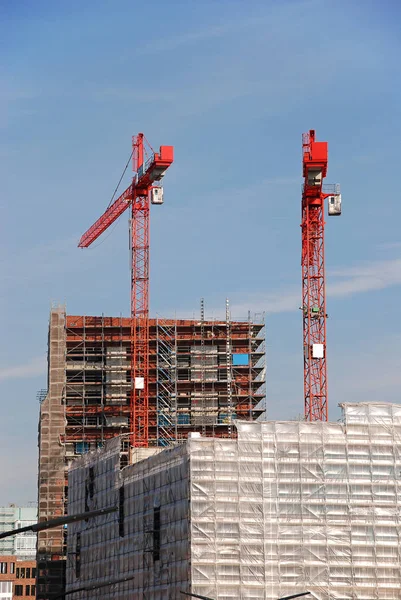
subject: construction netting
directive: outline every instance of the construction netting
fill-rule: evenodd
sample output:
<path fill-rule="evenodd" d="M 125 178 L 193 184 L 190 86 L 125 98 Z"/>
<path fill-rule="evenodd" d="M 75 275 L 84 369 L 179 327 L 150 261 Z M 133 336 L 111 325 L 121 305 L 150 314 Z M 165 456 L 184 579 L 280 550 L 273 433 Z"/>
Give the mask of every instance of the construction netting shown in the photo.
<path fill-rule="evenodd" d="M 116 439 L 114 448 L 81 458 L 71 471 L 69 511 L 73 513 L 89 508 L 121 503 L 118 515 L 99 518 L 103 522 L 76 524 L 69 530 L 69 554 L 76 557 L 77 532 L 79 536 L 79 575 L 75 559 L 68 562 L 68 590 L 127 576 L 134 579 L 92 592 L 94 598 L 151 598 L 155 600 L 183 598 L 179 591 L 188 591 L 217 599 L 274 599 L 294 593 L 308 591 L 319 600 L 394 600 L 400 598 L 401 580 L 400 514 L 401 510 L 401 405 L 365 404 L 343 404 L 344 420 L 340 423 L 275 422 L 237 423 L 238 440 L 193 437 L 180 448 L 165 451 L 121 470 Z M 94 489 L 90 507 L 88 498 L 89 466 L 94 469 Z"/>

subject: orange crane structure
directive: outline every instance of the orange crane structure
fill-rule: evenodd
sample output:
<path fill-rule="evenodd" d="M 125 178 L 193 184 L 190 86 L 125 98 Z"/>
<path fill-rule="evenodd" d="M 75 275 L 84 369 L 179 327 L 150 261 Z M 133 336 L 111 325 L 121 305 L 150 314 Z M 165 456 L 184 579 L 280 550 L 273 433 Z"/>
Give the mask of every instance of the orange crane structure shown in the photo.
<path fill-rule="evenodd" d="M 328 197 L 328 212 L 330 216 L 341 215 L 341 195 L 338 185 L 324 185 L 328 164 L 328 142 L 316 142 L 314 129 L 309 132 L 303 135 L 303 173 L 304 181 L 302 195 L 302 292 L 304 371 L 304 403 L 305 419 L 309 421 L 328 421 L 327 363 L 326 350 L 326 295 L 324 241 L 324 200 Z"/>
<path fill-rule="evenodd" d="M 163 189 L 160 182 L 166 171 L 173 162 L 174 154 L 173 146 L 161 146 L 159 152 L 154 152 L 146 140 L 142 132 L 132 138 L 132 153 L 134 177 L 130 186 L 107 209 L 104 213 L 81 237 L 78 246 L 84 248 L 89 246 L 130 206 L 132 212 L 131 231 L 131 376 L 130 428 L 132 433 L 131 442 L 134 447 L 147 447 L 149 439 L 149 424 L 148 420 L 149 406 L 149 250 L 150 204 L 163 204 Z"/>

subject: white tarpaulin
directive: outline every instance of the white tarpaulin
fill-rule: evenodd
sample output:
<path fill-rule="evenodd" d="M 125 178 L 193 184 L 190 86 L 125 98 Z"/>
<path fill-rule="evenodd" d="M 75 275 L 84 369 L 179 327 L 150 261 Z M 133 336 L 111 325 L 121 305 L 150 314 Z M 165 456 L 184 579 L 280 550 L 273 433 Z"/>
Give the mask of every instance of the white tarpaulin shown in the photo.
<path fill-rule="evenodd" d="M 399 600 L 401 591 L 401 405 L 361 403 L 343 405 L 343 423 L 271 422 L 237 424 L 239 439 L 193 438 L 180 447 L 162 452 L 136 464 L 120 469 L 120 439 L 114 440 L 102 451 L 84 456 L 72 465 L 69 483 L 69 514 L 120 503 L 119 513 L 69 526 L 67 590 L 126 576 L 135 576 L 132 581 L 93 592 L 95 598 L 149 598 L 156 600 L 183 598 L 180 589 L 220 599 L 272 599 L 307 590 L 318 600 Z M 76 564 L 77 532 L 79 536 L 79 568 Z M 83 592 L 73 595 L 71 599 L 86 598 Z"/>

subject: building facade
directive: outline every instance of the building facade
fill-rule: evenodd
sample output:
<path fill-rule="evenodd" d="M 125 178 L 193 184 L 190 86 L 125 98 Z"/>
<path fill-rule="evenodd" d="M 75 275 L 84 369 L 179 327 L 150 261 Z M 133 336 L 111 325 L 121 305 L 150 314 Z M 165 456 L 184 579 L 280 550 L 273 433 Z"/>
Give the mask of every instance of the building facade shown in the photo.
<path fill-rule="evenodd" d="M 106 441 L 130 431 L 131 357 L 131 322 L 129 318 L 67 316 L 64 307 L 56 307 L 50 313 L 48 367 L 48 391 L 40 405 L 39 438 L 39 520 L 44 520 L 64 514 L 68 497 L 67 467 L 79 455 L 103 446 Z M 219 437 L 234 436 L 233 419 L 255 420 L 263 413 L 265 393 L 265 348 L 263 319 L 254 318 L 243 321 L 221 320 L 206 320 L 202 317 L 198 320 L 182 320 L 150 319 L 149 426 L 149 447 L 157 449 L 180 444 L 192 430 Z M 62 593 L 66 551 L 66 529 L 61 528 L 38 533 L 38 598 L 45 599 Z"/>
<path fill-rule="evenodd" d="M 118 506 L 118 512 L 71 525 L 68 532 L 67 591 L 73 600 L 83 600 L 86 596 L 80 589 L 91 586 L 102 600 L 139 598 L 157 600 L 177 600 L 187 591 L 222 600 L 238 598 L 271 600 L 308 590 L 317 600 L 398 600 L 401 587 L 401 405 L 361 403 L 343 405 L 343 421 L 338 423 L 318 422 L 238 422 L 238 439 L 226 439 L 192 435 L 186 443 L 141 461 L 135 450 L 127 460 L 124 438 L 112 440 L 104 449 L 83 456 L 71 466 L 69 478 L 69 515 L 96 508 Z"/>
<path fill-rule="evenodd" d="M 17 556 L 1 555 L 0 558 L 0 600 L 12 600 L 16 598 L 20 600 L 33 600 L 36 596 L 36 560 L 20 560 Z"/>
<path fill-rule="evenodd" d="M 0 533 L 28 526 L 37 522 L 37 506 L 19 507 L 11 504 L 7 507 L 0 507 Z M 20 559 L 34 559 L 36 555 L 36 534 L 32 532 L 25 532 L 17 536 L 13 536 L 0 540 L 0 555 L 10 555 L 18 557 Z"/>

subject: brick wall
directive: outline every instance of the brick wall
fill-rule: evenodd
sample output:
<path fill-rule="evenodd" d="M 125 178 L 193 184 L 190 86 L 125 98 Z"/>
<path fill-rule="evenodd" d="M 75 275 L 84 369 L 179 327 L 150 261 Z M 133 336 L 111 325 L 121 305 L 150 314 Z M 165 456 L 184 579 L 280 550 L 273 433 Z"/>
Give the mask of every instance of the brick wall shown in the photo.
<path fill-rule="evenodd" d="M 31 600 L 35 597 L 36 591 L 35 587 L 36 567 L 36 561 L 30 561 L 18 560 L 16 556 L 12 556 L 0 555 L 0 582 L 12 582 L 12 599 L 17 598 L 20 600 Z"/>

